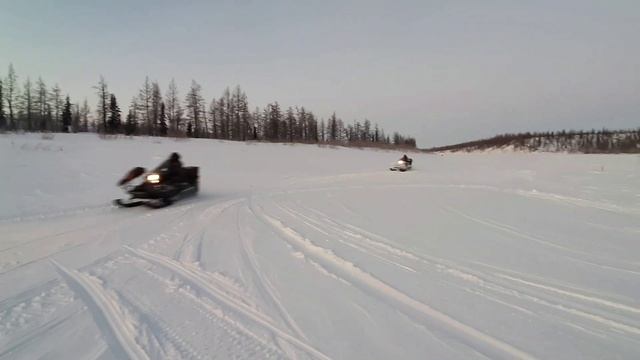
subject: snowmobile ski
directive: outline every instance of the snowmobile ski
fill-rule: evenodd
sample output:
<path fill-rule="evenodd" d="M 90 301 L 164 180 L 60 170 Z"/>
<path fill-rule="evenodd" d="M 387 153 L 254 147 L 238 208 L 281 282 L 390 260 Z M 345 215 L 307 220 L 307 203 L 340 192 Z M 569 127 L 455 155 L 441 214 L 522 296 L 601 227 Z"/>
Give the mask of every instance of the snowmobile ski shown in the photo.
<path fill-rule="evenodd" d="M 127 208 L 131 207 L 135 207 L 139 206 L 144 205 L 146 201 L 138 200 L 133 200 L 115 199 L 113 202 L 115 206 Z"/>
<path fill-rule="evenodd" d="M 164 199 L 155 199 L 144 202 L 144 205 L 150 208 L 155 209 L 159 209 L 170 205 L 173 204 L 173 200 L 172 200 L 168 198 Z"/>

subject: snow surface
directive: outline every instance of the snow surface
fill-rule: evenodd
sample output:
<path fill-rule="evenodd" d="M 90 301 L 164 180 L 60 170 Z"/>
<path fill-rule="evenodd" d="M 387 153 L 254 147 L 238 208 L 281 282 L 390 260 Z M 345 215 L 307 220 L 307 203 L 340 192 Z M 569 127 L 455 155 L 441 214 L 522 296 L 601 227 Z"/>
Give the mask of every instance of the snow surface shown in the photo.
<path fill-rule="evenodd" d="M 533 359 L 640 359 L 640 157 L 627 155 L 496 154 L 414 155 L 414 170 L 403 174 L 386 170 L 400 153 L 312 146 L 146 138 L 102 140 L 94 135 L 56 135 L 52 141 L 33 135 L 0 135 L 0 359 L 253 359 L 276 358 L 301 359 Z M 163 209 L 121 209 L 110 206 L 111 199 L 123 196 L 114 183 L 133 166 L 153 167 L 173 151 L 181 152 L 186 164 L 202 166 L 200 195 Z"/>

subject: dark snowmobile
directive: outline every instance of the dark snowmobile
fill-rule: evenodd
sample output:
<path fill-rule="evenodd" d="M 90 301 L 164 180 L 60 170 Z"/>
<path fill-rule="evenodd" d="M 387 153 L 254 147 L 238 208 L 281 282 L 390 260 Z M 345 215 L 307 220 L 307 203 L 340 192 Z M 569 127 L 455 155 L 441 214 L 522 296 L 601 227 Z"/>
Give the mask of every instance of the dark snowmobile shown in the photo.
<path fill-rule="evenodd" d="M 194 166 L 184 167 L 180 167 L 177 169 L 170 169 L 169 161 L 166 161 L 154 170 L 147 173 L 145 169 L 141 167 L 137 167 L 128 172 L 117 184 L 130 195 L 130 199 L 117 199 L 113 201 L 117 206 L 126 207 L 131 207 L 145 205 L 154 208 L 159 208 L 167 206 L 180 199 L 197 193 L 199 184 L 199 168 Z M 144 181 L 138 185 L 130 184 L 130 182 L 144 174 Z"/>

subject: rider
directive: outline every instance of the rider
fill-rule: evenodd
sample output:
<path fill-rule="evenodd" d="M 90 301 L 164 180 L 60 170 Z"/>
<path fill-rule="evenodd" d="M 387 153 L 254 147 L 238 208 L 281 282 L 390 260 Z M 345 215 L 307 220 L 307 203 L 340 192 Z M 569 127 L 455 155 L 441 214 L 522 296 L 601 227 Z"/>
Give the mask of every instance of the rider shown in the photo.
<path fill-rule="evenodd" d="M 170 156 L 168 160 L 163 164 L 166 170 L 165 178 L 167 182 L 174 182 L 176 183 L 181 181 L 182 175 L 182 164 L 180 160 L 180 156 L 177 152 L 173 152 Z"/>
<path fill-rule="evenodd" d="M 404 154 L 401 159 L 401 160 L 410 164 L 412 163 L 412 159 L 410 158 L 405 154 Z"/>

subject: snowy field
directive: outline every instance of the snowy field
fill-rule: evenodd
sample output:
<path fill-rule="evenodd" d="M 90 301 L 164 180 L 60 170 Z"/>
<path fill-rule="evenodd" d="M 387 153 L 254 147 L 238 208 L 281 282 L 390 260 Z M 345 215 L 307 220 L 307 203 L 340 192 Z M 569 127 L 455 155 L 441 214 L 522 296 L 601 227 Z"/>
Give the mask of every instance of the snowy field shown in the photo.
<path fill-rule="evenodd" d="M 103 140 L 94 135 L 57 135 L 50 141 L 37 135 L 0 135 L 0 359 L 450 359 L 640 359 L 640 156 L 525 154 L 414 155 L 414 170 L 406 173 L 389 172 L 387 168 L 401 153 L 312 146 L 146 138 Z M 111 206 L 111 200 L 124 195 L 114 184 L 132 166 L 154 167 L 173 151 L 181 152 L 185 165 L 201 166 L 200 195 L 157 211 L 144 208 L 121 209 Z"/>

